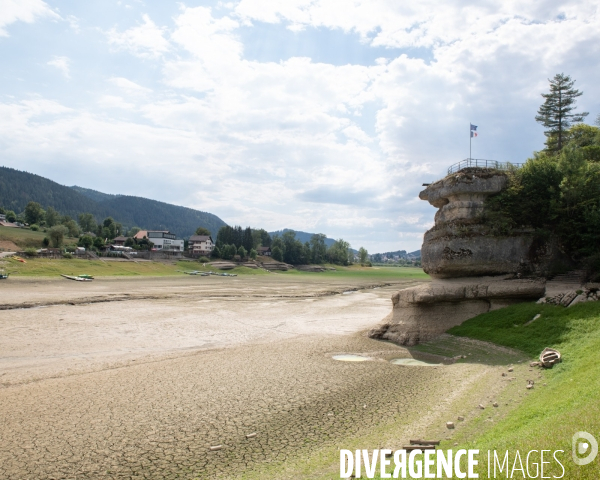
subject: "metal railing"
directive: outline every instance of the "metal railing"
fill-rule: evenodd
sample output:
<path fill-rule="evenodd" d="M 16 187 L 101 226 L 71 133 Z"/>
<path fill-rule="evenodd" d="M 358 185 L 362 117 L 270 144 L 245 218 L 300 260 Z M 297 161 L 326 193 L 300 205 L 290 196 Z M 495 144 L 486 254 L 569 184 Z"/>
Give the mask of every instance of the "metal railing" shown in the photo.
<path fill-rule="evenodd" d="M 509 170 L 522 167 L 524 164 L 520 163 L 502 162 L 491 160 L 481 159 L 467 158 L 453 165 L 448 168 L 448 174 L 451 174 L 467 168 L 483 168 L 499 170 Z"/>

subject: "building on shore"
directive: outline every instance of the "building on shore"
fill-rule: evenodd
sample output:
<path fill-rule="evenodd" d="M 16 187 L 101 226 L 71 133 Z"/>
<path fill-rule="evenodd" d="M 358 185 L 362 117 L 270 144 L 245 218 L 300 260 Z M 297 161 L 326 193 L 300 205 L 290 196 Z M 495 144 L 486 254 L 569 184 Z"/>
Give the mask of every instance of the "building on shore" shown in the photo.
<path fill-rule="evenodd" d="M 140 230 L 133 238 L 139 240 L 146 238 L 154 244 L 153 249 L 161 251 L 184 252 L 184 240 L 176 239 L 176 235 L 168 231 Z"/>
<path fill-rule="evenodd" d="M 189 239 L 188 248 L 188 252 L 194 256 L 210 256 L 214 248 L 214 243 L 211 236 L 203 235 L 192 235 Z"/>

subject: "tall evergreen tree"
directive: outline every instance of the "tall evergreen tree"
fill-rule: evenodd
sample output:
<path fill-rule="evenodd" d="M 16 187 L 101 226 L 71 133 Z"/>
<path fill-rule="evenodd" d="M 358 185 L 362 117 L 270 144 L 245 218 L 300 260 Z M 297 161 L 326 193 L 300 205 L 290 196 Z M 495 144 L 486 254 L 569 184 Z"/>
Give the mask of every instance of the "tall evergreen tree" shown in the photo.
<path fill-rule="evenodd" d="M 541 95 L 545 100 L 538 110 L 538 114 L 534 119 L 548 129 L 544 133 L 547 138 L 546 145 L 548 151 L 555 152 L 560 152 L 566 141 L 566 132 L 573 122 L 581 122 L 588 114 L 588 112 L 574 113 L 575 108 L 576 98 L 582 95 L 582 92 L 573 88 L 575 80 L 571 80 L 570 76 L 562 74 L 556 74 L 550 82 L 550 93 Z"/>
<path fill-rule="evenodd" d="M 253 244 L 252 229 L 248 226 L 244 231 L 242 245 L 248 253 L 253 248 Z"/>

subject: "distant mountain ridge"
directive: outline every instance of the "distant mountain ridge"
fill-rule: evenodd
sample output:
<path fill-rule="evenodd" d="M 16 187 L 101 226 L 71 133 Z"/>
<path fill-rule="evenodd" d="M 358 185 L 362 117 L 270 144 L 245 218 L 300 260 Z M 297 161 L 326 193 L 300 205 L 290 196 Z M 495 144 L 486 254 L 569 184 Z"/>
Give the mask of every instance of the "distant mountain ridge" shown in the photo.
<path fill-rule="evenodd" d="M 285 229 L 272 232 L 268 232 L 271 237 L 278 236 L 282 236 L 285 232 L 290 231 L 294 231 L 296 235 L 296 239 L 297 239 L 303 243 L 310 242 L 310 240 L 315 233 L 311 233 L 285 228 Z M 324 241 L 326 246 L 329 247 L 335 242 L 335 240 L 327 237 Z"/>
<path fill-rule="evenodd" d="M 76 219 L 80 213 L 92 213 L 98 222 L 109 216 L 118 222 L 129 228 L 135 226 L 147 229 L 169 230 L 181 238 L 186 238 L 193 234 L 198 226 L 202 226 L 210 230 L 215 239 L 219 228 L 226 225 L 224 221 L 213 214 L 140 197 L 107 194 L 82 187 L 67 187 L 40 176 L 6 167 L 0 167 L 0 205 L 17 213 L 23 211 L 28 202 L 33 201 L 40 203 L 44 209 L 51 206 L 64 215 L 68 215 Z"/>
<path fill-rule="evenodd" d="M 286 228 L 285 229 L 272 232 L 268 232 L 272 238 L 276 235 L 281 236 L 288 231 L 294 231 L 296 235 L 296 239 L 300 240 L 303 243 L 310 242 L 311 237 L 316 234 Z M 328 249 L 336 240 L 326 237 L 324 242 Z M 358 253 L 358 249 L 350 248 L 350 252 L 351 251 L 356 254 Z"/>

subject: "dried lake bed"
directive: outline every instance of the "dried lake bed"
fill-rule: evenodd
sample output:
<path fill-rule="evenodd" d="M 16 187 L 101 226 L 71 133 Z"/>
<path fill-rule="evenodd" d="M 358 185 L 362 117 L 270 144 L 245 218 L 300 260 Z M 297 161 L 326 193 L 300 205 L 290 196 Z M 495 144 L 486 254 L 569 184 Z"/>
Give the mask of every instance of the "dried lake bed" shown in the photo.
<path fill-rule="evenodd" d="M 380 282 L 367 278 L 333 278 L 329 275 L 270 275 L 266 276 L 145 278 L 103 278 L 89 283 L 37 278 L 19 279 L 3 284 L 0 317 L 0 478 L 327 478 L 336 469 L 336 450 L 362 442 L 360 448 L 398 447 L 411 436 L 445 435 L 444 422 L 468 398 L 475 406 L 503 387 L 496 381 L 497 366 L 475 363 L 422 367 L 395 365 L 386 360 L 413 357 L 406 349 L 366 338 L 364 332 L 390 312 L 392 292 L 423 280 L 401 279 Z M 373 361 L 347 362 L 333 360 L 333 355 L 364 355 Z"/>

